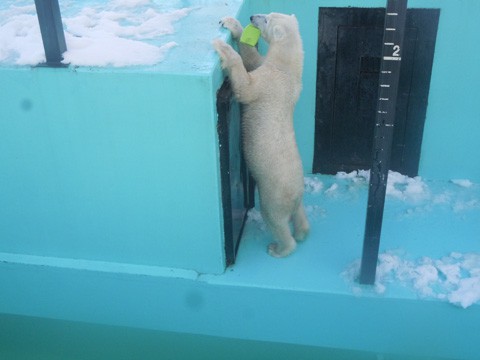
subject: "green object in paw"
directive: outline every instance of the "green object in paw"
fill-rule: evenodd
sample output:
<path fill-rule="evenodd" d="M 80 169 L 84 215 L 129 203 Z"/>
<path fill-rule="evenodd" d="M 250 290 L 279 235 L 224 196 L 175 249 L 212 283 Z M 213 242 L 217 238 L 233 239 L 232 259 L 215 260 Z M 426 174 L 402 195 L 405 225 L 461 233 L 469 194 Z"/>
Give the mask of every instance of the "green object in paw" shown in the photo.
<path fill-rule="evenodd" d="M 257 44 L 260 37 L 261 33 L 260 29 L 251 24 L 248 24 L 244 29 L 240 39 L 240 42 L 251 46 L 255 46 Z"/>

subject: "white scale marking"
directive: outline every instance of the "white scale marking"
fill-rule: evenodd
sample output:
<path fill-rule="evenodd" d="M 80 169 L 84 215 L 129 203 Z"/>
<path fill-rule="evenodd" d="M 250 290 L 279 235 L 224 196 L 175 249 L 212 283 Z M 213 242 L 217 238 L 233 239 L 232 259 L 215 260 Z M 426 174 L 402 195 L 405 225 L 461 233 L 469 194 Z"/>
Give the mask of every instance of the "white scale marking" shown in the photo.
<path fill-rule="evenodd" d="M 396 16 L 399 14 L 397 13 L 391 12 L 393 13 L 387 13 L 387 15 L 392 16 Z"/>
<path fill-rule="evenodd" d="M 396 29 L 394 28 L 385 28 L 386 31 L 396 31 Z"/>
<path fill-rule="evenodd" d="M 380 86 L 383 87 L 388 88 L 391 86 L 387 84 L 381 84 Z"/>
<path fill-rule="evenodd" d="M 389 61 L 401 61 L 401 57 L 397 56 L 384 56 L 383 59 Z"/>

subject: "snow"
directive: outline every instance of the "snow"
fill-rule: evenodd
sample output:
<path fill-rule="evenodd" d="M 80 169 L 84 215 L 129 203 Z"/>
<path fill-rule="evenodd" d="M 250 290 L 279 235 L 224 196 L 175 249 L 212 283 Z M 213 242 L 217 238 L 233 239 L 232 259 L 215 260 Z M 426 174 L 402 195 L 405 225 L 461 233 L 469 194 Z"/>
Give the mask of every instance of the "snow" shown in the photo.
<path fill-rule="evenodd" d="M 449 302 L 462 308 L 466 308 L 476 303 L 480 303 L 480 254 L 474 253 L 452 253 L 448 256 L 438 259 L 427 257 L 422 257 L 411 261 L 408 256 L 399 251 L 387 251 L 379 254 L 377 269 L 377 275 L 374 290 L 378 295 L 386 292 L 389 285 L 395 283 L 413 290 L 420 298 L 431 298 Z M 360 260 L 356 261 L 349 265 L 342 275 L 352 288 L 353 294 L 360 295 L 370 290 L 356 283 L 360 268 Z"/>
<path fill-rule="evenodd" d="M 470 180 L 466 179 L 452 179 L 451 182 L 456 185 L 467 188 L 470 188 L 473 184 Z"/>
<path fill-rule="evenodd" d="M 393 171 L 389 171 L 386 193 L 388 196 L 400 199 L 400 200 L 419 201 L 423 200 L 424 198 L 428 196 L 428 186 L 423 181 L 421 177 L 412 178 Z M 335 178 L 341 180 L 348 180 L 355 184 L 369 183 L 370 177 L 370 170 L 359 170 L 350 172 L 351 173 L 340 172 L 336 174 Z"/>
<path fill-rule="evenodd" d="M 417 177 L 411 178 L 407 176 L 401 174 L 397 172 L 390 171 L 388 180 L 387 185 L 387 195 L 395 197 L 402 200 L 407 200 L 415 202 L 421 201 L 429 196 L 428 186 L 422 181 L 421 177 Z"/>
<path fill-rule="evenodd" d="M 480 208 L 480 201 L 477 199 L 470 199 L 472 200 L 464 201 L 456 201 L 453 207 L 454 212 L 458 213 L 461 212 L 472 210 L 478 208 Z"/>
<path fill-rule="evenodd" d="M 190 8 L 171 9 L 166 7 L 164 3 L 151 0 L 120 0 L 100 1 L 90 1 L 80 8 L 72 1 L 60 1 L 67 46 L 67 51 L 64 55 L 64 63 L 79 66 L 120 67 L 142 65 L 153 65 L 162 61 L 169 50 L 179 44 L 172 41 L 163 41 L 163 36 L 175 34 L 175 23 L 188 15 L 194 9 Z M 0 10 L 0 64 L 27 65 L 35 65 L 45 61 L 44 51 L 35 8 L 31 1 L 19 0 L 2 3 Z"/>
<path fill-rule="evenodd" d="M 322 182 L 316 177 L 310 178 L 312 177 L 306 177 L 304 178 L 305 190 L 306 192 L 313 193 L 315 194 L 320 192 L 323 188 L 324 186 Z"/>
<path fill-rule="evenodd" d="M 397 201 L 417 206 L 405 210 L 405 215 L 410 215 L 419 212 L 431 211 L 436 206 L 448 206 L 456 213 L 466 212 L 480 208 L 480 199 L 471 193 L 478 190 L 478 185 L 467 179 L 455 180 L 450 180 L 450 183 L 458 186 L 458 190 L 439 193 L 432 192 L 427 182 L 420 177 L 409 177 L 390 170 L 388 177 L 386 193 L 387 199 L 393 201 Z M 370 178 L 370 170 L 359 170 L 348 173 L 344 172 L 337 173 L 333 178 L 336 181 L 331 184 L 325 184 L 317 177 L 305 177 L 305 193 L 318 196 L 323 195 L 327 195 L 338 198 L 349 193 L 360 192 L 368 186 Z"/>
<path fill-rule="evenodd" d="M 423 181 L 421 177 L 410 178 L 397 172 L 390 171 L 388 177 L 386 194 L 387 196 L 407 201 L 421 201 L 430 195 L 427 184 Z M 360 186 L 368 184 L 370 177 L 370 170 L 359 170 L 348 173 L 344 172 L 340 172 L 335 175 L 335 179 L 343 184 L 347 184 L 350 189 L 354 186 Z M 316 181 L 319 182 L 318 178 L 310 178 L 304 181 L 306 185 L 305 192 L 316 193 L 323 189 L 323 185 L 315 184 Z M 331 194 L 336 191 L 341 189 L 339 184 L 334 183 L 324 192 Z"/>
<path fill-rule="evenodd" d="M 369 181 L 370 175 L 370 171 L 368 170 L 360 170 L 356 171 L 353 171 L 349 173 L 343 172 L 339 172 L 334 176 L 338 179 L 349 179 L 355 182 L 364 180 Z"/>
<path fill-rule="evenodd" d="M 332 194 L 336 192 L 334 191 L 337 191 L 339 186 L 337 186 L 339 185 L 335 183 L 331 185 L 325 192 L 325 194 Z"/>

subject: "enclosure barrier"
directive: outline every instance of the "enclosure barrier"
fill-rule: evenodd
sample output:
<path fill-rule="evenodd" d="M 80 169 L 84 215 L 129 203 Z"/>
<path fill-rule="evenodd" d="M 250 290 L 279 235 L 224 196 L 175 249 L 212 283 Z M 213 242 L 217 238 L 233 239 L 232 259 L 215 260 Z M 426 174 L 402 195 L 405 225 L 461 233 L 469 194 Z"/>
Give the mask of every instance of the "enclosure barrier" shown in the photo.
<path fill-rule="evenodd" d="M 62 63 L 63 57 L 63 53 L 67 50 L 59 5 L 58 0 L 35 0 L 35 4 L 42 37 L 43 45 L 45 50 L 46 60 L 45 66 L 54 67 L 59 67 L 66 66 Z"/>

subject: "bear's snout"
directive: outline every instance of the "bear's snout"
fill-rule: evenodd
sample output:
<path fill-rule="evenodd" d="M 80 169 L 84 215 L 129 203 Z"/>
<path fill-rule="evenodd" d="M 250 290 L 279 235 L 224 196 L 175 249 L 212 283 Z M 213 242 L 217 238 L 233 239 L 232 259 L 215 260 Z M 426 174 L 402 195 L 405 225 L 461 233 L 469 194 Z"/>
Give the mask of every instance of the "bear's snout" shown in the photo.
<path fill-rule="evenodd" d="M 260 28 L 265 25 L 265 24 L 267 21 L 267 17 L 264 15 L 252 15 L 251 17 L 250 15 L 250 20 L 253 25 L 259 28 Z"/>

